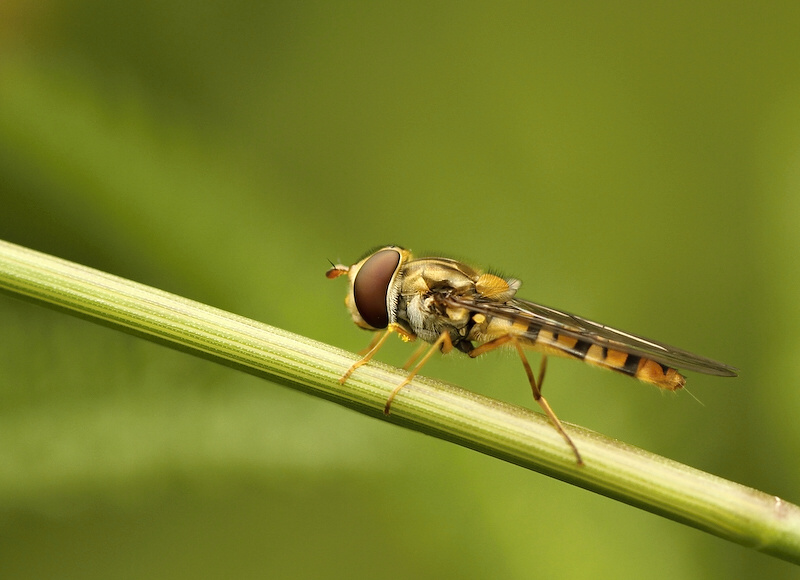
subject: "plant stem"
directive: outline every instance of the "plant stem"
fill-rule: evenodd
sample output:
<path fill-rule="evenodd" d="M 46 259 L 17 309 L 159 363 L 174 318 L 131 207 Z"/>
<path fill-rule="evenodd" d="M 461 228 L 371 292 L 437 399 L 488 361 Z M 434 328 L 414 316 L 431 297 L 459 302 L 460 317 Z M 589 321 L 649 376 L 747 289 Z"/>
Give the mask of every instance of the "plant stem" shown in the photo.
<path fill-rule="evenodd" d="M 800 508 L 781 499 L 714 476 L 566 423 L 565 428 L 582 453 L 586 465 L 578 466 L 572 452 L 544 415 L 471 393 L 451 385 L 419 377 L 398 393 L 389 416 L 382 414 L 389 393 L 405 377 L 402 371 L 374 362 L 360 368 L 342 385 L 337 381 L 356 359 L 351 353 L 172 294 L 0 240 L 0 289 L 178 348 L 330 400 L 367 414 L 468 447 L 658 514 L 792 562 L 800 563 Z"/>

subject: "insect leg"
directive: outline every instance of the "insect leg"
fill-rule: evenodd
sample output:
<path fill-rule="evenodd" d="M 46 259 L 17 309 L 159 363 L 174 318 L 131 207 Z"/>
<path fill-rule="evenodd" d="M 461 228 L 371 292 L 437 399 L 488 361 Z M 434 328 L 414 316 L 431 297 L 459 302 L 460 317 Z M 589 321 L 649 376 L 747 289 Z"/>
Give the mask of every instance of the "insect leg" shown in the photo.
<path fill-rule="evenodd" d="M 344 384 L 354 371 L 371 360 L 371 359 L 383 345 L 388 338 L 394 331 L 391 327 L 383 333 L 377 341 L 371 342 L 369 351 L 358 361 L 349 368 L 339 380 L 339 384 Z"/>
<path fill-rule="evenodd" d="M 402 367 L 405 371 L 406 370 L 410 369 L 412 365 L 416 362 L 425 350 L 427 346 L 423 341 L 415 350 L 406 362 Z"/>
<path fill-rule="evenodd" d="M 539 374 L 539 385 L 537 383 L 530 365 L 526 357 L 523 349 L 518 340 L 513 336 L 511 340 L 520 356 L 531 386 L 534 398 L 548 417 L 555 428 L 562 436 L 572 449 L 576 457 L 578 465 L 582 465 L 583 461 L 577 448 L 564 429 L 561 423 L 541 393 L 541 382 L 544 377 L 544 371 L 546 368 L 546 357 L 543 357 L 542 365 Z"/>
<path fill-rule="evenodd" d="M 537 384 L 539 388 L 539 392 L 541 393 L 543 386 L 543 382 L 545 375 L 547 367 L 547 361 L 548 359 L 546 355 L 542 354 L 540 363 L 538 376 L 537 380 Z"/>
<path fill-rule="evenodd" d="M 373 333 L 373 337 L 368 345 L 364 349 L 360 350 L 357 354 L 361 355 L 362 357 L 369 353 L 378 343 L 384 337 L 385 333 Z"/>
<path fill-rule="evenodd" d="M 513 340 L 513 336 L 509 334 L 506 334 L 483 344 L 475 348 L 468 352 L 468 356 L 475 358 L 481 355 L 496 349 L 504 345 Z"/>
<path fill-rule="evenodd" d="M 534 399 L 540 406 L 550 420 L 554 427 L 562 436 L 572 449 L 580 466 L 584 463 L 575 445 L 565 431 L 561 423 L 541 393 L 541 386 L 545 375 L 547 364 L 547 357 L 543 355 L 538 375 L 538 381 L 535 377 L 520 342 L 514 335 L 506 334 L 483 344 L 468 353 L 470 357 L 474 358 L 498 348 L 510 342 L 514 345 L 521 359 L 531 386 Z"/>
<path fill-rule="evenodd" d="M 390 394 L 385 405 L 384 412 L 387 416 L 390 412 L 391 405 L 396 394 L 411 381 L 421 368 L 429 359 L 437 349 L 441 349 L 442 353 L 446 354 L 452 350 L 453 344 L 448 332 L 443 332 L 431 346 L 419 362 L 408 375 Z"/>

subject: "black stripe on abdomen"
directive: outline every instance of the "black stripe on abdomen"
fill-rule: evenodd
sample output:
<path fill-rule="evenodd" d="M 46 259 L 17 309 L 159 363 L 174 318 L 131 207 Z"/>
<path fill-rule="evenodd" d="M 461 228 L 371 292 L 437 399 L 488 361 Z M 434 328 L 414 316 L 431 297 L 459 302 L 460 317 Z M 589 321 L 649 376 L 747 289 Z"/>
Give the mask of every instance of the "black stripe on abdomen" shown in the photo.
<path fill-rule="evenodd" d="M 582 360 L 584 360 L 588 351 L 591 347 L 593 343 L 583 340 L 579 340 L 570 350 L 570 354 Z"/>
<path fill-rule="evenodd" d="M 526 338 L 532 341 L 536 340 L 541 329 L 541 325 L 537 323 L 532 322 L 528 324 L 525 334 L 525 338 Z"/>
<path fill-rule="evenodd" d="M 631 376 L 635 376 L 638 369 L 639 364 L 641 360 L 641 357 L 636 355 L 628 354 L 625 363 L 622 368 L 618 369 L 622 372 Z"/>

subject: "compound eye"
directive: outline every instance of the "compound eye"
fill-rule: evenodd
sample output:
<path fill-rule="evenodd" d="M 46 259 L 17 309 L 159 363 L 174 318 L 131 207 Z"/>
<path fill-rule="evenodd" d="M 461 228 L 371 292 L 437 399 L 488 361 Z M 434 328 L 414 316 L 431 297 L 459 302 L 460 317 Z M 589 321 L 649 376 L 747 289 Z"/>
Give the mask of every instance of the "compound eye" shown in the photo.
<path fill-rule="evenodd" d="M 377 329 L 386 328 L 388 324 L 387 295 L 388 289 L 400 261 L 400 254 L 395 250 L 381 250 L 368 258 L 358 271 L 354 284 L 354 299 L 357 310 L 366 323 Z"/>

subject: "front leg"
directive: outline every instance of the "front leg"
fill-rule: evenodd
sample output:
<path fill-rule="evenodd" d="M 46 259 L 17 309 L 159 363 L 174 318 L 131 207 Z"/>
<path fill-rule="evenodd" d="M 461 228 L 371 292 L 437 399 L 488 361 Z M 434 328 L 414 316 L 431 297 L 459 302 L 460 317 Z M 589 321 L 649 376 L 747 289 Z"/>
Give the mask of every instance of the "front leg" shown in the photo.
<path fill-rule="evenodd" d="M 371 359 L 384 344 L 388 338 L 393 333 L 397 333 L 404 342 L 409 342 L 415 340 L 416 336 L 395 323 L 391 323 L 386 330 L 377 341 L 373 341 L 368 348 L 370 348 L 363 357 L 349 368 L 339 380 L 339 384 L 344 384 L 354 371 L 370 361 Z"/>

